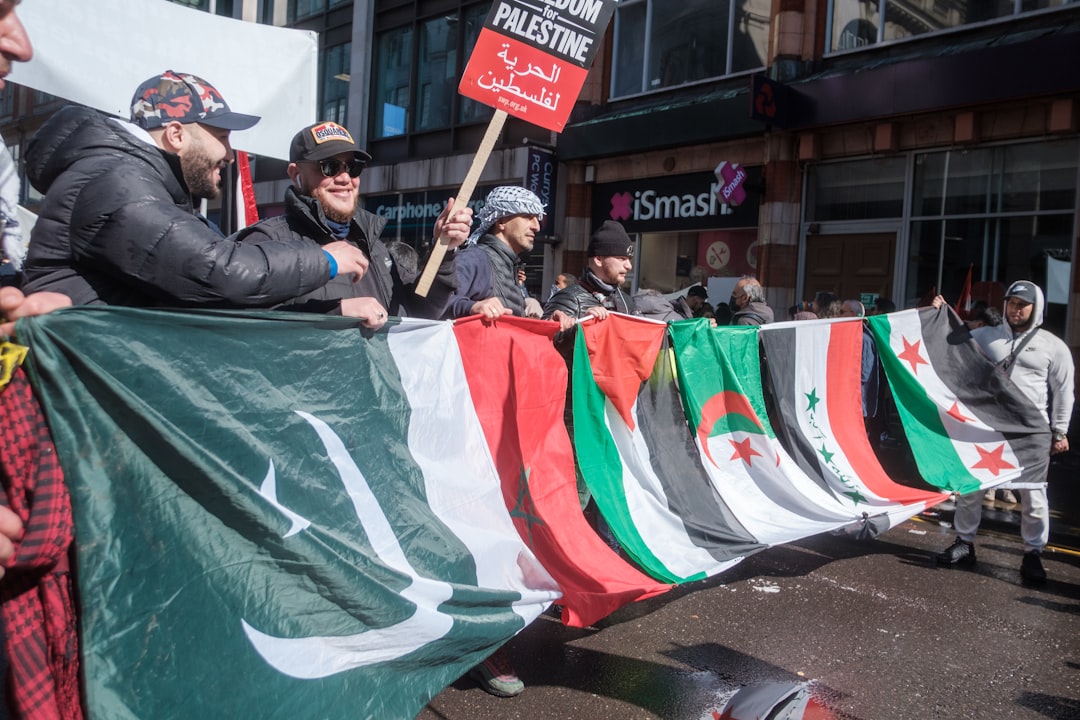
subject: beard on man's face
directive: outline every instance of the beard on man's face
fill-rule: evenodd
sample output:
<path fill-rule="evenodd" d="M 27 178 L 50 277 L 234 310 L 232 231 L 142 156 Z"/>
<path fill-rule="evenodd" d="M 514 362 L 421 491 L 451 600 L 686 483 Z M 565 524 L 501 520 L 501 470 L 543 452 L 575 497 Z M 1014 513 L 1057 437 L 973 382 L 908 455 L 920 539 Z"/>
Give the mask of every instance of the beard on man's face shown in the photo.
<path fill-rule="evenodd" d="M 221 163 L 213 161 L 200 146 L 195 148 L 180 159 L 185 182 L 191 195 L 197 199 L 215 199 L 220 193 L 220 184 L 224 175 Z M 215 170 L 219 171 L 218 179 L 215 179 Z"/>

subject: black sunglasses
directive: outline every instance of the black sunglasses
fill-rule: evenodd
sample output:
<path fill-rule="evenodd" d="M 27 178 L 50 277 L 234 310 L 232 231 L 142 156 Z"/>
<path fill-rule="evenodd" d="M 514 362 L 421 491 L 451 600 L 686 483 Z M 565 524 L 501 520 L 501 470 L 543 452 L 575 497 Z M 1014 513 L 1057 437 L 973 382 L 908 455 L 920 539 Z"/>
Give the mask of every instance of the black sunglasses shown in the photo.
<path fill-rule="evenodd" d="M 366 165 L 365 161 L 355 159 L 346 161 L 342 161 L 335 158 L 330 158 L 316 161 L 320 168 L 322 174 L 326 177 L 335 177 L 345 169 L 351 178 L 356 178 L 360 176 Z"/>

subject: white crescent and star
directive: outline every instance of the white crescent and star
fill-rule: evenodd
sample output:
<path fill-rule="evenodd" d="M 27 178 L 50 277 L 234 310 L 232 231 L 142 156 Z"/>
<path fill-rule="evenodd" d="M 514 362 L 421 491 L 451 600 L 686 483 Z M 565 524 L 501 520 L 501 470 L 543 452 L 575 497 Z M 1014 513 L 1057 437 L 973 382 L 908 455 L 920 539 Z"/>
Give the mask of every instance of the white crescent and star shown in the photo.
<path fill-rule="evenodd" d="M 453 618 L 437 609 L 452 596 L 452 588 L 448 583 L 421 577 L 408 560 L 393 529 L 366 480 L 340 439 L 326 423 L 305 412 L 295 411 L 315 429 L 338 472 L 375 554 L 382 563 L 409 578 L 410 584 L 398 593 L 405 599 L 415 604 L 417 608 L 411 617 L 390 627 L 373 629 L 345 636 L 277 637 L 260 631 L 241 618 L 244 630 L 253 646 L 268 663 L 282 673 L 300 679 L 318 679 L 359 667 L 395 660 L 444 637 L 453 628 Z M 293 522 L 286 538 L 311 524 L 277 502 L 272 461 L 260 493 Z"/>

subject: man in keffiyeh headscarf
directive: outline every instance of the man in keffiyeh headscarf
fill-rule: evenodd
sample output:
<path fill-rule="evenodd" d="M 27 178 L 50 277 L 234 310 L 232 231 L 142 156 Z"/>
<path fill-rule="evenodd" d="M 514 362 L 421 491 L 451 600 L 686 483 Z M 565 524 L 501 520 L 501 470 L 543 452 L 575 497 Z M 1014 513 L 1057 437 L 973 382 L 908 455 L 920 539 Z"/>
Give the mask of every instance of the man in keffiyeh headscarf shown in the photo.
<path fill-rule="evenodd" d="M 477 224 L 469 239 L 469 245 L 457 253 L 456 264 L 457 292 L 451 303 L 449 316 L 454 318 L 480 314 L 491 320 L 506 314 L 525 316 L 526 295 L 518 277 L 522 254 L 532 250 L 544 213 L 544 204 L 535 194 L 521 187 L 501 186 L 490 191 L 483 208 L 476 215 Z"/>

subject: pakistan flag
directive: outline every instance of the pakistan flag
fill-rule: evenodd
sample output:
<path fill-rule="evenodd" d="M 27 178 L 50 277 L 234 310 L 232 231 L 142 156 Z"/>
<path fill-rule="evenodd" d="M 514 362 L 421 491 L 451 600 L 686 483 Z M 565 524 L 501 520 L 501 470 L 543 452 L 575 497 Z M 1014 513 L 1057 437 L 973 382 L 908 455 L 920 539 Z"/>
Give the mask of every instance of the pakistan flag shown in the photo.
<path fill-rule="evenodd" d="M 538 616 L 560 593 L 554 581 L 521 540 L 504 505 L 499 479 L 472 402 L 451 324 L 407 321 L 370 334 L 350 319 L 307 315 L 151 311 L 116 308 L 77 308 L 19 322 L 20 338 L 31 346 L 31 370 L 49 418 L 73 498 L 87 702 L 91 718 L 413 718 L 430 699 Z"/>

